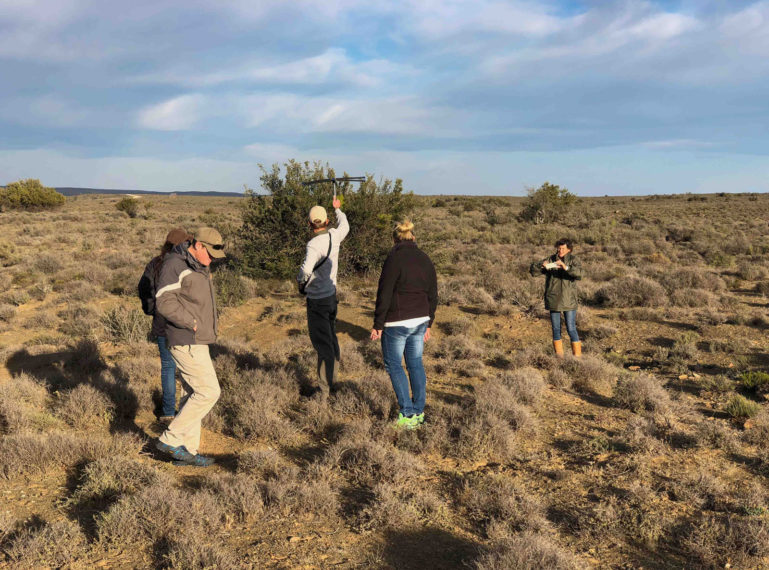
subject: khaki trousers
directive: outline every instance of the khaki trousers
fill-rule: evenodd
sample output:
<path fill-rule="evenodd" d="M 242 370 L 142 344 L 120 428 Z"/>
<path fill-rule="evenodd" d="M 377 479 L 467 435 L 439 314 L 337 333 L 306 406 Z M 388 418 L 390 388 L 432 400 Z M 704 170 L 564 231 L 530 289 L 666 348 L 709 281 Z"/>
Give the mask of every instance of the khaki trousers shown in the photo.
<path fill-rule="evenodd" d="M 182 385 L 186 393 L 180 403 L 180 411 L 161 436 L 160 441 L 173 447 L 184 446 L 192 455 L 197 454 L 200 442 L 201 426 L 202 419 L 207 415 L 220 396 L 220 389 L 216 373 L 211 360 L 208 345 L 185 345 L 171 347 L 170 351 L 182 378 Z"/>

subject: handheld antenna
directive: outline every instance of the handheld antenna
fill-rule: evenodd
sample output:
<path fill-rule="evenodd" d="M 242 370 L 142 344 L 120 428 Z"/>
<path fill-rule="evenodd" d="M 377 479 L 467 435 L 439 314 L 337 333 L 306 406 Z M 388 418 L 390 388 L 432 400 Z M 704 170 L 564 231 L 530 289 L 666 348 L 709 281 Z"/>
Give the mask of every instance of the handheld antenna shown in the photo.
<path fill-rule="evenodd" d="M 323 179 L 319 179 L 305 182 L 301 183 L 305 186 L 308 186 L 323 183 L 331 182 L 333 185 L 333 199 L 336 200 L 337 196 L 337 183 L 342 182 L 365 182 L 366 178 L 362 176 L 347 176 L 345 177 L 338 177 Z"/>

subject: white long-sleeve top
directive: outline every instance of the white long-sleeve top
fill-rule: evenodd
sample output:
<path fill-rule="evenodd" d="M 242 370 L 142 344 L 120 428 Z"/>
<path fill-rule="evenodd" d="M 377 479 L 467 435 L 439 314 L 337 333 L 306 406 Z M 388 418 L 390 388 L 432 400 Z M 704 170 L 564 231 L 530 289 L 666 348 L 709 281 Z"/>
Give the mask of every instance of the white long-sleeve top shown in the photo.
<path fill-rule="evenodd" d="M 337 227 L 318 232 L 307 244 L 306 255 L 301 267 L 297 278 L 300 283 L 309 280 L 306 288 L 307 298 L 318 299 L 334 295 L 336 291 L 338 264 L 340 244 L 349 233 L 349 224 L 345 215 L 340 209 L 336 209 Z M 328 260 L 313 272 L 315 265 L 325 257 L 329 250 L 329 238 L 332 245 Z"/>

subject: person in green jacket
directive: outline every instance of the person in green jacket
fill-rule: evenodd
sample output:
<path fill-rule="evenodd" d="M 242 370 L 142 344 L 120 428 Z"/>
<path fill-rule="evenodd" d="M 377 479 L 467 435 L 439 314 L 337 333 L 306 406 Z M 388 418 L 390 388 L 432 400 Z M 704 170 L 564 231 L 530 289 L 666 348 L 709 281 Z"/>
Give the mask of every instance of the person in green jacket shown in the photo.
<path fill-rule="evenodd" d="M 576 281 L 582 278 L 582 267 L 578 258 L 572 254 L 573 246 L 571 240 L 563 238 L 555 242 L 556 253 L 538 262 L 533 263 L 529 269 L 532 277 L 542 273 L 546 276 L 544 300 L 546 310 L 550 311 L 554 349 L 557 356 L 563 357 L 563 344 L 561 338 L 561 312 L 565 318 L 567 331 L 570 338 L 573 355 L 578 358 L 581 356 L 581 344 L 576 327 L 576 312 L 578 304 L 578 295 Z"/>

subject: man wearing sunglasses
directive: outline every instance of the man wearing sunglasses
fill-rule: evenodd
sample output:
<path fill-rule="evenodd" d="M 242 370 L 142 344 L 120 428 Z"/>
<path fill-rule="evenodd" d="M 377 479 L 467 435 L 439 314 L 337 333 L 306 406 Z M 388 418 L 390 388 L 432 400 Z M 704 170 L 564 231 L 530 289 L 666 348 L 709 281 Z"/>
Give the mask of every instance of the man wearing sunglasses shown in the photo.
<path fill-rule="evenodd" d="M 173 359 L 181 375 L 186 395 L 181 401 L 180 410 L 156 444 L 157 449 L 169 455 L 177 465 L 208 466 L 215 461 L 198 453 L 202 420 L 220 397 L 220 387 L 209 353 L 209 345 L 215 342 L 217 335 L 217 314 L 214 289 L 209 267 L 213 260 L 225 258 L 222 236 L 214 228 L 204 227 L 196 231 L 193 239 L 179 244 L 164 259 L 157 285 L 156 309 L 167 321 L 167 342 Z"/>

